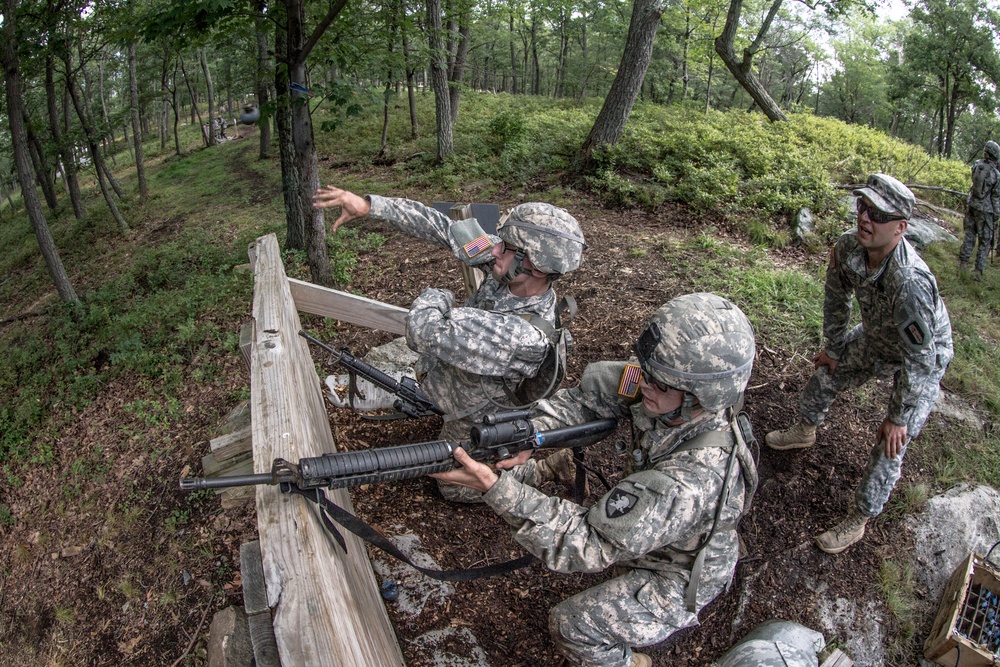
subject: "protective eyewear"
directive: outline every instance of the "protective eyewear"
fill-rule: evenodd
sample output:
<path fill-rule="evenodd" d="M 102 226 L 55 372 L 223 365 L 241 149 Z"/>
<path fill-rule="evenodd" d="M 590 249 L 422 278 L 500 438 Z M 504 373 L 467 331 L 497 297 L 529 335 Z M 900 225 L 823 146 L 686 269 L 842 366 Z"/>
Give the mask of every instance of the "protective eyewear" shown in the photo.
<path fill-rule="evenodd" d="M 526 250 L 512 245 L 508 245 L 505 241 L 501 240 L 499 244 L 500 249 L 500 253 L 503 254 L 509 251 L 523 255 L 527 255 Z"/>
<path fill-rule="evenodd" d="M 897 221 L 905 219 L 897 214 L 886 213 L 876 208 L 865 199 L 860 197 L 857 204 L 858 215 L 866 213 L 868 217 L 873 223 L 880 224 L 885 224 L 893 221 Z"/>
<path fill-rule="evenodd" d="M 653 387 L 659 391 L 665 393 L 669 392 L 672 387 L 656 380 L 645 370 L 641 370 L 641 376 L 643 381 L 648 385 Z"/>

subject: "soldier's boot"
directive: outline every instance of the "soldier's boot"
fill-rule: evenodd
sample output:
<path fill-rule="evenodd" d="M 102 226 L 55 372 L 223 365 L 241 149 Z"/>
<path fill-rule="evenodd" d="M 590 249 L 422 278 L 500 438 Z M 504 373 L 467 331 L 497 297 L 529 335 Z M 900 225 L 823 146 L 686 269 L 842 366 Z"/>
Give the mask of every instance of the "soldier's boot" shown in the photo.
<path fill-rule="evenodd" d="M 974 278 L 976 282 L 981 282 L 983 279 L 983 269 L 977 269 L 979 268 L 975 269 L 975 276 Z"/>
<path fill-rule="evenodd" d="M 959 273 L 963 274 L 967 272 L 969 268 L 969 265 L 967 260 L 960 260 Z"/>
<path fill-rule="evenodd" d="M 865 533 L 865 527 L 870 518 L 853 509 L 847 518 L 836 526 L 820 535 L 816 539 L 817 546 L 823 551 L 830 554 L 839 554 L 855 543 L 861 540 Z"/>
<path fill-rule="evenodd" d="M 550 480 L 570 491 L 575 490 L 576 470 L 577 466 L 571 449 L 561 449 L 544 459 L 537 461 L 536 468 L 536 473 L 539 485 Z M 589 483 L 585 480 L 583 493 L 585 497 L 589 494 Z"/>
<path fill-rule="evenodd" d="M 797 423 L 785 430 L 778 430 L 768 433 L 765 438 L 768 447 L 775 450 L 787 450 L 812 447 L 816 441 L 816 426 L 800 419 Z"/>
<path fill-rule="evenodd" d="M 652 659 L 647 655 L 639 653 L 633 652 L 630 667 L 652 667 Z"/>

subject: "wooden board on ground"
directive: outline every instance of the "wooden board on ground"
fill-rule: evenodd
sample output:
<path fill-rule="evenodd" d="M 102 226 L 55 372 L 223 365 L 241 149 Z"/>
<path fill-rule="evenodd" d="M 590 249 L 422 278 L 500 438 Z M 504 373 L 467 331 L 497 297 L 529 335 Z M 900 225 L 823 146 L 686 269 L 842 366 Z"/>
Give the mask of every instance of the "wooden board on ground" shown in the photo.
<path fill-rule="evenodd" d="M 337 320 L 401 335 L 405 332 L 405 321 L 407 309 L 378 301 L 290 278 L 285 278 L 296 310 L 332 318 Z"/>
<path fill-rule="evenodd" d="M 282 667 L 301 667 L 316 665 L 365 666 L 403 666 L 403 660 L 363 543 L 351 534 L 345 532 L 346 554 L 327 536 L 310 503 L 300 495 L 283 495 L 273 486 L 257 486 L 256 503 L 263 572 Z M 301 324 L 274 234 L 259 238 L 250 253 L 254 267 L 253 317 L 255 321 L 252 355 L 251 394 L 253 453 L 256 473 L 269 472 L 273 459 L 279 457 L 292 461 L 336 451 L 319 379 L 306 341 L 298 335 Z M 347 510 L 354 511 L 347 490 L 327 491 L 331 500 Z"/>

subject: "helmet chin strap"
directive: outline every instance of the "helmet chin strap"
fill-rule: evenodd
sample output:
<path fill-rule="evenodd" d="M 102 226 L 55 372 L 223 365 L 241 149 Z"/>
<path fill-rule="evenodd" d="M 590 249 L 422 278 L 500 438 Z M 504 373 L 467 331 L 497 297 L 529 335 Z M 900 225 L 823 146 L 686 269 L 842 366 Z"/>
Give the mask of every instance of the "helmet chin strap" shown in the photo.
<path fill-rule="evenodd" d="M 692 394 L 685 391 L 681 405 L 669 412 L 660 416 L 661 421 L 668 423 L 680 418 L 685 422 L 691 421 L 693 409 L 698 403 L 697 398 Z"/>
<path fill-rule="evenodd" d="M 529 270 L 523 267 L 523 262 L 526 254 L 522 251 L 518 250 L 510 264 L 506 273 L 499 280 L 500 284 L 505 286 L 519 275 L 529 273 Z"/>

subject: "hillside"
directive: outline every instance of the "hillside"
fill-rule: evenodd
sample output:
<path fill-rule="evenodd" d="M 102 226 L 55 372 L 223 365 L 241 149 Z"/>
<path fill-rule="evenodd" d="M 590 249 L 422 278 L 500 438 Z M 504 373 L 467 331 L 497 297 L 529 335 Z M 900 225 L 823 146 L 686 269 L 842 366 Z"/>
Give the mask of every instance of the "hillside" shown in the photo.
<path fill-rule="evenodd" d="M 212 494 L 181 495 L 176 481 L 187 465 L 194 471 L 228 414 L 248 397 L 249 376 L 237 352 L 239 325 L 249 317 L 252 285 L 245 265 L 247 244 L 262 233 L 284 235 L 278 161 L 257 161 L 255 132 L 243 139 L 176 157 L 150 152 L 151 200 L 127 199 L 135 233 L 121 237 L 90 191 L 93 216 L 81 224 L 64 212 L 50 224 L 85 308 L 76 314 L 57 304 L 26 220 L 0 210 L 0 239 L 10 252 L 0 263 L 0 333 L 8 353 L 0 365 L 0 462 L 6 479 L 0 491 L 0 665 L 202 665 L 210 615 L 229 604 L 240 604 L 239 545 L 256 535 L 253 509 L 223 512 Z M 588 361 L 625 357 L 646 315 L 675 294 L 713 290 L 739 303 L 756 327 L 759 353 L 746 402 L 757 437 L 790 421 L 818 342 L 825 245 L 849 224 L 834 185 L 855 181 L 879 163 L 918 170 L 921 183 L 961 189 L 968 186 L 962 165 L 933 161 L 879 134 L 807 117 L 781 128 L 722 114 L 705 119 L 643 107 L 621 150 L 589 182 L 576 182 L 565 172 L 567 149 L 577 141 L 590 109 L 523 107 L 524 129 L 513 142 L 492 146 L 489 124 L 503 101 L 463 99 L 463 153 L 437 169 L 420 159 L 373 165 L 376 118 L 319 138 L 323 181 L 366 192 L 433 200 L 491 201 L 505 208 L 529 199 L 565 205 L 581 222 L 589 245 L 584 266 L 557 285 L 580 302 L 567 384 L 575 383 Z M 997 273 L 979 285 L 956 275 L 957 247 L 945 245 L 925 251 L 953 316 L 958 354 L 944 386 L 974 406 L 988 424 L 984 433 L 935 414 L 910 452 L 889 511 L 872 524 L 864 542 L 836 558 L 813 549 L 810 538 L 839 518 L 853 494 L 888 386 L 872 386 L 834 407 L 818 447 L 791 455 L 760 451 L 761 489 L 741 532 L 746 548 L 733 589 L 702 612 L 702 624 L 651 650 L 656 665 L 705 665 L 756 623 L 776 615 L 816 626 L 821 603 L 839 598 L 871 603 L 886 646 L 885 665 L 912 665 L 931 619 L 885 605 L 893 571 L 906 582 L 911 544 L 903 522 L 929 496 L 960 480 L 1000 485 L 1000 461 L 991 427 L 997 408 Z M 545 628 L 548 607 L 609 575 L 553 575 L 537 565 L 507 578 L 457 585 L 452 596 L 412 617 L 389 605 L 408 665 L 435 664 L 417 638 L 432 629 L 468 628 L 492 666 L 559 664 Z M 469 566 L 518 551 L 502 522 L 484 507 L 456 507 L 442 502 L 429 479 L 356 490 L 352 496 L 359 515 L 389 534 L 415 534 L 441 567 Z M 462 291 L 456 263 L 375 223 L 365 222 L 329 237 L 338 279 L 352 291 L 405 307 L 428 284 Z M 331 408 L 335 439 L 347 450 L 430 439 L 439 427 L 433 419 L 376 424 Z M 305 326 L 359 356 L 389 337 L 309 317 Z M 815 207 L 821 233 L 804 246 L 791 246 L 787 219 L 802 204 Z M 605 446 L 591 458 L 610 478 L 621 472 L 621 461 Z M 288 275 L 309 279 L 303 255 L 285 253 Z M 395 146 L 399 157 L 417 154 L 430 139 Z M 472 648 L 459 642 L 450 648 L 471 660 Z M 469 549 L 470 536 L 483 536 L 479 549 Z"/>

